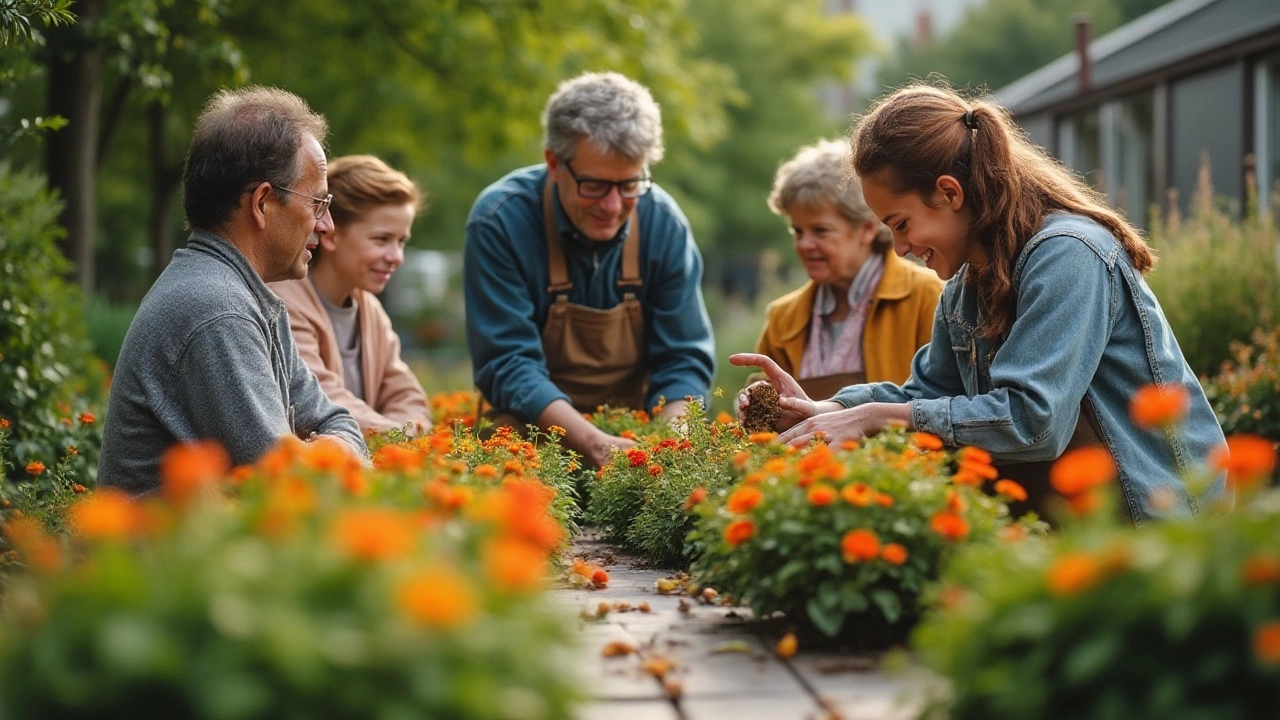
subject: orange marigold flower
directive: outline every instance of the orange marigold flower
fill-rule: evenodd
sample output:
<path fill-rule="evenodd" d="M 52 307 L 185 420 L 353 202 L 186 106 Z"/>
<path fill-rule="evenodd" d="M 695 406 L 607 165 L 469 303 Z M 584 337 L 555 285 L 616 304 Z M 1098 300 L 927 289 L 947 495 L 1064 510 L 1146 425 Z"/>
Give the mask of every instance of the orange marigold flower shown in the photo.
<path fill-rule="evenodd" d="M 439 629 L 454 629 L 464 627 L 473 622 L 478 613 L 478 595 L 471 581 L 455 569 L 440 565 L 422 570 L 401 581 L 397 587 L 396 594 L 397 605 L 406 617 L 424 626 Z"/>
<path fill-rule="evenodd" d="M 424 458 L 422 454 L 410 448 L 399 445 L 386 445 L 376 451 L 372 459 L 374 469 L 407 472 L 416 471 L 422 467 Z"/>
<path fill-rule="evenodd" d="M 657 477 L 663 475 L 664 469 L 660 464 L 654 463 L 649 465 L 648 470 L 648 474 L 653 477 Z"/>
<path fill-rule="evenodd" d="M 887 562 L 894 565 L 903 565 L 908 558 L 908 551 L 903 545 L 896 543 L 888 543 L 883 548 L 881 552 L 881 557 Z"/>
<path fill-rule="evenodd" d="M 473 471 L 473 474 L 477 477 L 489 479 L 494 479 L 499 477 L 500 473 L 497 467 L 491 464 L 485 463 L 476 466 Z"/>
<path fill-rule="evenodd" d="M 841 491 L 841 497 L 850 504 L 859 507 L 867 507 L 876 501 L 876 492 L 864 483 L 856 482 L 843 487 Z"/>
<path fill-rule="evenodd" d="M 1270 584 L 1280 582 L 1280 557 L 1269 554 L 1255 554 L 1246 559 L 1242 573 L 1245 584 L 1254 586 Z"/>
<path fill-rule="evenodd" d="M 1226 444 L 1212 451 L 1209 459 L 1210 465 L 1216 469 L 1227 473 L 1228 483 L 1233 487 L 1249 488 L 1272 472 L 1276 464 L 1276 451 L 1270 441 L 1254 435 L 1242 434 L 1227 438 Z"/>
<path fill-rule="evenodd" d="M 69 526 L 76 535 L 88 539 L 116 540 L 128 538 L 138 532 L 142 520 L 138 505 L 126 493 L 111 487 L 99 489 L 71 507 L 68 518 Z"/>
<path fill-rule="evenodd" d="M 417 538 L 417 530 L 410 515 L 388 508 L 358 508 L 343 511 L 335 519 L 332 531 L 333 540 L 340 550 L 359 560 L 377 561 L 407 556 L 412 550 Z"/>
<path fill-rule="evenodd" d="M 843 440 L 840 445 L 840 449 L 846 451 L 850 451 L 854 450 L 858 447 L 859 443 L 855 440 Z"/>
<path fill-rule="evenodd" d="M 1186 414 L 1190 403 L 1190 395 L 1186 387 L 1180 384 L 1151 384 L 1141 388 L 1134 394 L 1129 407 L 1131 420 L 1139 427 L 1145 429 L 1164 427 L 1180 421 Z"/>
<path fill-rule="evenodd" d="M 633 448 L 626 451 L 626 455 L 631 467 L 641 467 L 647 465 L 649 461 L 649 456 L 645 451 L 638 448 Z"/>
<path fill-rule="evenodd" d="M 939 451 L 943 449 L 943 444 L 942 440 L 933 434 L 922 432 L 917 432 L 912 434 L 911 439 L 912 443 L 921 448 L 926 450 Z"/>
<path fill-rule="evenodd" d="M 878 537 L 873 531 L 865 529 L 856 529 L 845 532 L 841 540 L 841 550 L 843 558 L 846 563 L 855 563 L 861 561 L 867 561 L 875 559 L 880 554 L 880 542 Z"/>
<path fill-rule="evenodd" d="M 1012 524 L 1003 528 L 1000 533 L 1000 538 L 1007 542 L 1019 542 L 1027 537 L 1027 531 L 1024 525 L 1018 524 Z"/>
<path fill-rule="evenodd" d="M 619 432 L 619 437 L 626 439 L 633 440 L 637 440 L 637 435 L 633 430 L 629 429 L 624 429 Z"/>
<path fill-rule="evenodd" d="M 606 587 L 610 579 L 609 573 L 602 568 L 596 568 L 589 578 L 592 584 L 597 588 L 602 588 Z"/>
<path fill-rule="evenodd" d="M 42 462 L 36 461 L 32 461 L 26 465 L 25 469 L 28 474 L 34 476 L 38 476 L 44 472 L 46 468 Z"/>
<path fill-rule="evenodd" d="M 963 497 L 958 493 L 954 491 L 948 491 L 946 497 L 946 506 L 948 511 L 958 514 L 967 509 L 967 503 Z"/>
<path fill-rule="evenodd" d="M 1005 496 L 1015 501 L 1022 502 L 1027 500 L 1028 496 L 1025 488 L 1016 482 L 1008 479 L 1002 479 L 995 483 L 994 489 L 997 494 Z"/>
<path fill-rule="evenodd" d="M 369 487 L 368 481 L 359 467 L 344 469 L 340 479 L 340 483 L 346 493 L 355 497 L 361 497 L 368 493 Z"/>
<path fill-rule="evenodd" d="M 717 414 L 716 418 L 716 422 L 720 424 L 730 424 L 734 421 L 732 416 L 726 412 L 722 411 Z"/>
<path fill-rule="evenodd" d="M 4 418 L 0 418 L 0 429 L 7 429 L 11 426 L 9 420 Z"/>
<path fill-rule="evenodd" d="M 561 426 L 555 425 L 550 425 L 547 430 L 550 434 L 562 437 L 567 434 L 567 430 Z M 587 415 L 588 419 L 591 418 Z"/>
<path fill-rule="evenodd" d="M 743 485 L 757 485 L 762 483 L 766 479 L 766 475 L 761 471 L 753 471 L 745 475 L 742 481 Z"/>
<path fill-rule="evenodd" d="M 761 471 L 770 475 L 780 475 L 788 471 L 789 467 L 789 463 L 784 458 L 772 458 L 761 465 Z"/>
<path fill-rule="evenodd" d="M 547 555 L 534 545 L 509 536 L 504 536 L 489 542 L 482 551 L 482 561 L 487 576 L 501 589 L 507 592 L 523 592 L 538 588 L 547 576 Z"/>
<path fill-rule="evenodd" d="M 831 504 L 837 497 L 837 492 L 833 487 L 820 483 L 814 485 L 807 490 L 807 500 L 811 505 L 819 507 Z"/>
<path fill-rule="evenodd" d="M 692 508 L 704 501 L 707 496 L 707 490 L 703 487 L 699 487 L 692 491 L 686 502 L 684 507 L 686 512 L 692 510 Z"/>
<path fill-rule="evenodd" d="M 1057 559 L 1049 569 L 1046 580 L 1049 591 L 1058 597 L 1068 597 L 1076 595 L 1091 588 L 1098 583 L 1102 576 L 1100 563 L 1093 555 L 1082 551 L 1073 551 L 1065 554 Z"/>
<path fill-rule="evenodd" d="M 981 486 L 984 481 L 984 477 L 974 471 L 970 465 L 963 463 L 962 462 L 950 479 L 955 485 L 967 485 L 975 487 Z"/>
<path fill-rule="evenodd" d="M 962 459 L 958 464 L 959 472 L 966 472 L 985 480 L 996 480 L 998 477 L 998 471 L 992 465 L 971 460 Z"/>
<path fill-rule="evenodd" d="M 739 451 L 733 456 L 732 461 L 734 468 L 738 470 L 744 469 L 751 458 L 751 453 L 744 451 Z"/>
<path fill-rule="evenodd" d="M 1099 509 L 1103 505 L 1104 495 L 1100 489 L 1093 489 L 1067 498 L 1071 510 L 1075 515 L 1082 516 L 1091 514 Z"/>
<path fill-rule="evenodd" d="M 732 522 L 728 525 L 724 532 L 725 540 L 733 547 L 738 547 L 756 534 L 756 526 L 751 520 L 743 519 Z"/>
<path fill-rule="evenodd" d="M 969 532 L 969 525 L 961 516 L 948 512 L 938 512 L 930 519 L 930 527 L 937 534 L 948 540 L 957 541 L 966 537 Z"/>
<path fill-rule="evenodd" d="M 1265 665 L 1271 665 L 1280 664 L 1280 620 L 1265 623 L 1257 628 L 1253 635 L 1253 647 L 1255 655 L 1260 662 Z"/>
<path fill-rule="evenodd" d="M 164 496 L 176 507 L 184 507 L 199 495 L 211 491 L 230 469 L 231 461 L 228 452 L 217 441 L 201 441 L 180 443 L 167 450 L 158 465 Z"/>
<path fill-rule="evenodd" d="M 1065 452 L 1050 468 L 1050 483 L 1055 490 L 1065 496 L 1073 496 L 1110 482 L 1116 475 L 1116 466 L 1109 452 L 1102 447 L 1085 447 Z"/>
<path fill-rule="evenodd" d="M 991 465 L 993 461 L 991 454 L 987 451 L 981 448 L 973 446 L 967 446 L 960 449 L 959 455 L 961 460 L 986 465 Z"/>
<path fill-rule="evenodd" d="M 524 464 L 519 461 L 513 459 L 505 462 L 503 466 L 503 472 L 519 475 L 523 474 L 525 469 Z"/>
<path fill-rule="evenodd" d="M 88 412 L 84 412 L 79 415 L 79 423 L 86 425 L 90 425 L 94 423 L 96 419 L 93 413 Z"/>
<path fill-rule="evenodd" d="M 875 496 L 875 503 L 886 508 L 893 506 L 895 502 L 892 496 L 878 491 Z"/>
<path fill-rule="evenodd" d="M 748 439 L 749 443 L 764 445 L 771 442 L 777 438 L 777 432 L 757 432 L 749 434 Z"/>
<path fill-rule="evenodd" d="M 329 472 L 360 467 L 360 463 L 353 453 L 350 447 L 345 441 L 330 435 L 320 435 L 305 444 L 300 455 L 300 460 L 303 466 L 314 471 Z"/>
<path fill-rule="evenodd" d="M 742 486 L 735 490 L 729 497 L 725 506 L 732 512 L 737 514 L 746 513 L 758 506 L 763 501 L 763 493 L 756 486 Z"/>
<path fill-rule="evenodd" d="M 79 483 L 75 483 L 72 487 L 73 493 L 78 494 L 82 494 L 86 492 L 86 487 Z"/>

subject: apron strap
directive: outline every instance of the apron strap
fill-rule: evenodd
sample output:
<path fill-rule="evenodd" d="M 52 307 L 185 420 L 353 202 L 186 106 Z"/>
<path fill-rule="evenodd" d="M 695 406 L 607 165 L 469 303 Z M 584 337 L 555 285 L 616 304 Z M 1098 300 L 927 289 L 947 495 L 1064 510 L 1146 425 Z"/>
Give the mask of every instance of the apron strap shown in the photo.
<path fill-rule="evenodd" d="M 617 283 L 619 287 L 627 287 L 638 288 L 644 285 L 640 274 L 640 240 L 639 236 L 640 226 L 638 211 L 633 210 L 630 220 L 629 231 L 623 245 L 622 274 Z"/>

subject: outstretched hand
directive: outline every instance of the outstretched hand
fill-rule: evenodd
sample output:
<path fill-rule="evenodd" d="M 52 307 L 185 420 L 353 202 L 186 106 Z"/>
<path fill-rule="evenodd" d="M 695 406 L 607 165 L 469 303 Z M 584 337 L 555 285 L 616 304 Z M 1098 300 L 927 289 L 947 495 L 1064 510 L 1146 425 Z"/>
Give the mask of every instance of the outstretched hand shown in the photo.
<path fill-rule="evenodd" d="M 779 395 L 778 405 L 782 412 L 775 429 L 781 433 L 800 422 L 816 415 L 819 411 L 816 403 L 810 399 L 794 378 L 780 367 L 774 360 L 765 355 L 753 353 L 740 353 L 729 356 L 730 363 L 736 366 L 747 366 L 760 368 Z M 739 393 L 737 401 L 738 416 L 742 417 L 750 403 L 748 390 L 759 383 L 754 383 Z"/>

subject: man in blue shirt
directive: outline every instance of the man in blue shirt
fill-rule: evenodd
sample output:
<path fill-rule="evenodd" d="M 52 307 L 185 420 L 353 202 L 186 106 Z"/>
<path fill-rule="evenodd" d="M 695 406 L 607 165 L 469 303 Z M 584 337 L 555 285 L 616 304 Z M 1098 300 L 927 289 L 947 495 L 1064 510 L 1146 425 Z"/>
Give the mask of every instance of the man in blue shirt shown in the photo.
<path fill-rule="evenodd" d="M 631 447 L 632 441 L 604 434 L 581 416 L 602 404 L 647 409 L 666 399 L 663 415 L 672 419 L 684 413 L 687 397 L 706 399 L 714 371 L 714 344 L 701 290 L 702 260 L 685 217 L 671 197 L 651 180 L 648 168 L 663 156 L 660 110 L 646 88 L 616 73 L 589 73 L 561 84 L 543 111 L 545 163 L 517 170 L 483 190 L 467 218 L 464 272 L 468 345 L 472 359 L 474 380 L 488 402 L 520 423 L 565 428 L 565 444 L 596 465 L 606 463 L 613 449 Z"/>

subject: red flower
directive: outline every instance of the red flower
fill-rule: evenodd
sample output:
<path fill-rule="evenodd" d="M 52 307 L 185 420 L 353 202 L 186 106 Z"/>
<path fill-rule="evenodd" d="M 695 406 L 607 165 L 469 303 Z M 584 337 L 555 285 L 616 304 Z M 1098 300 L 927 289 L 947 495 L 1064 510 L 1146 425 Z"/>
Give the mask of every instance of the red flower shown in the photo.
<path fill-rule="evenodd" d="M 966 537 L 969 531 L 969 525 L 963 518 L 956 514 L 947 512 L 938 512 L 930 519 L 930 527 L 937 534 L 949 540 L 957 541 Z"/>
<path fill-rule="evenodd" d="M 872 531 L 864 529 L 855 529 L 845 533 L 841 540 L 841 547 L 843 559 L 847 563 L 853 563 L 875 559 L 880 554 L 880 544 L 878 536 Z"/>
<path fill-rule="evenodd" d="M 737 547 L 755 535 L 756 529 L 754 523 L 750 520 L 743 519 L 735 521 L 727 526 L 724 533 L 725 539 L 731 546 Z"/>
<path fill-rule="evenodd" d="M 649 461 L 649 456 L 645 451 L 637 448 L 627 450 L 626 455 L 630 463 L 630 467 L 639 467 L 647 465 Z"/>
<path fill-rule="evenodd" d="M 697 487 L 690 495 L 686 501 L 685 506 L 685 510 L 688 511 L 703 501 L 707 495 L 707 490 L 703 487 Z"/>

